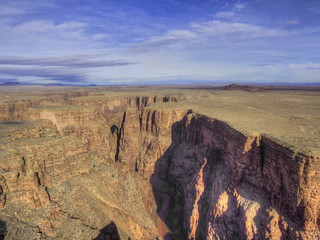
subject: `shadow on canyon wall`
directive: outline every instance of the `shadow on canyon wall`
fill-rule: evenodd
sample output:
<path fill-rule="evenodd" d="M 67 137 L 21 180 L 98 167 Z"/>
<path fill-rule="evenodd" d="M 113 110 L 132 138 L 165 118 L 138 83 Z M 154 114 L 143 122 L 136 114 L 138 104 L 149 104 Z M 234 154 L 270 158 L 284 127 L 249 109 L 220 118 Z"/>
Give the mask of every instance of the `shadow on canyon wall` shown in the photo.
<path fill-rule="evenodd" d="M 113 222 L 111 222 L 111 223 L 102 229 L 101 228 L 99 235 L 93 240 L 120 240 L 120 237 L 115 223 Z"/>
<path fill-rule="evenodd" d="M 210 148 L 206 147 L 202 144 L 201 127 L 196 120 L 192 119 L 190 124 L 186 125 L 188 112 L 186 116 L 180 121 L 173 123 L 171 131 L 171 144 L 165 153 L 157 160 L 154 168 L 154 172 L 150 179 L 157 208 L 157 225 L 160 236 L 166 240 L 199 239 L 203 239 L 206 231 L 206 217 L 210 207 L 208 204 L 209 193 L 211 188 L 213 167 L 222 164 L 222 153 L 220 148 L 214 147 Z M 191 183 L 187 186 L 188 190 L 184 192 L 185 189 L 179 189 L 173 176 L 169 176 L 169 170 L 173 159 L 176 161 L 182 161 L 189 162 L 190 165 L 183 164 L 184 169 L 180 169 L 179 173 L 183 174 L 182 178 L 187 178 Z M 196 206 L 194 211 L 198 212 L 198 217 L 191 219 L 193 212 L 193 206 Z M 190 224 L 196 226 L 192 229 L 188 229 L 189 227 L 183 225 Z M 178 152 L 179 157 L 174 154 Z M 189 153 L 183 153 L 184 150 Z M 199 190 L 202 193 L 198 194 Z"/>
<path fill-rule="evenodd" d="M 178 240 L 186 239 L 186 233 L 183 226 L 184 224 L 183 219 L 185 214 L 184 211 L 184 196 L 177 194 L 176 183 L 175 185 L 174 179 L 169 178 L 169 169 L 175 152 L 183 140 L 183 134 L 190 126 L 186 127 L 187 115 L 191 112 L 188 112 L 186 116 L 180 121 L 174 123 L 171 128 L 171 144 L 163 155 L 155 162 L 154 172 L 151 177 L 150 180 L 157 209 L 156 224 L 160 235 L 163 239 L 168 240 L 174 239 Z"/>
<path fill-rule="evenodd" d="M 0 221 L 0 240 L 3 240 L 5 236 L 7 229 L 6 230 L 7 225 L 6 227 L 6 222 L 1 220 Z"/>
<path fill-rule="evenodd" d="M 264 212 L 270 205 L 270 196 L 265 195 L 268 191 L 265 185 L 264 175 L 267 174 L 264 170 L 264 150 L 253 141 L 247 152 L 242 153 L 241 159 L 234 159 L 229 157 L 225 151 L 226 141 L 232 140 L 230 143 L 232 148 L 244 148 L 246 142 L 239 136 L 242 134 L 235 133 L 234 139 L 230 138 L 226 139 L 224 135 L 228 133 L 230 127 L 224 123 L 217 120 L 210 121 L 210 128 L 226 132 L 222 135 L 218 131 L 216 136 L 208 136 L 216 134 L 213 132 L 207 135 L 208 131 L 205 127 L 201 126 L 202 122 L 192 119 L 190 124 L 186 127 L 187 116 L 180 121 L 174 123 L 171 130 L 172 136 L 171 135 L 172 142 L 167 150 L 156 162 L 153 175 L 151 176 L 150 181 L 157 207 L 157 218 L 156 222 L 159 233 L 165 240 L 176 239 L 202 239 L 206 237 L 207 220 L 212 218 L 209 213 L 215 205 L 218 199 L 212 195 L 211 190 L 212 186 L 222 177 L 225 181 L 218 189 L 217 196 L 225 191 L 228 192 L 229 198 L 226 211 L 216 221 L 221 223 L 219 237 L 246 237 L 243 231 L 247 227 L 239 222 L 243 216 L 246 210 L 240 205 L 239 207 L 234 195 L 234 190 L 249 202 L 256 202 L 261 206 L 250 224 L 254 224 L 258 229 L 257 231 L 252 233 L 255 238 L 264 238 L 264 227 L 263 218 Z M 190 162 L 194 158 L 197 162 L 196 167 L 190 170 L 190 165 L 181 164 L 186 168 L 178 171 L 183 174 L 189 179 L 183 189 L 178 190 L 174 180 L 169 172 L 170 166 L 177 158 L 175 151 L 179 152 L 180 161 Z M 235 228 L 228 232 L 224 223 L 225 221 L 230 222 Z M 195 156 L 185 159 L 186 156 L 181 151 L 190 151 L 190 147 L 192 152 Z M 243 162 L 243 168 L 239 169 L 234 169 L 235 162 L 232 161 Z M 251 196 L 251 193 L 256 191 L 264 195 L 265 199 L 258 197 Z M 198 212 L 197 219 L 192 219 L 193 209 L 195 205 Z M 281 200 L 286 197 L 277 196 L 276 209 L 281 205 Z M 201 195 L 197 197 L 199 184 L 202 184 Z M 207 165 L 202 162 L 205 157 L 207 160 Z M 187 147 L 183 147 L 184 144 L 188 144 Z M 216 172 L 220 168 L 221 173 Z M 271 203 L 271 207 L 275 206 Z"/>
<path fill-rule="evenodd" d="M 183 125 L 186 119 L 176 122 L 172 125 L 171 136 L 172 143 L 163 155 L 157 160 L 154 168 L 154 172 L 151 177 L 150 181 L 152 188 L 157 207 L 157 220 L 156 224 L 160 235 L 162 237 L 166 240 L 175 239 L 183 239 L 182 226 L 183 203 L 180 198 L 178 198 L 170 185 L 168 181 L 168 172 L 175 149 L 181 142 L 181 137 L 184 129 Z"/>

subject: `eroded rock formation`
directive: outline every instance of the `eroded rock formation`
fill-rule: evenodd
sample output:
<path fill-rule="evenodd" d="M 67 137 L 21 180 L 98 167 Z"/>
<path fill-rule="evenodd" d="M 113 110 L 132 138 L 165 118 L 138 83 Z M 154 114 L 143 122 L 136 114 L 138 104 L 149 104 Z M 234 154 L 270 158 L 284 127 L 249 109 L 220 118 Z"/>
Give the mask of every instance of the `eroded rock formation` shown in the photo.
<path fill-rule="evenodd" d="M 0 205 L 1 233 L 8 239 L 103 239 L 107 237 L 114 239 L 280 239 L 317 239 L 319 235 L 319 157 L 295 149 L 266 135 L 249 135 L 232 128 L 224 122 L 193 113 L 187 109 L 176 109 L 172 104 L 183 99 L 183 96 L 167 95 L 109 97 L 104 95 L 82 92 L 80 93 L 51 95 L 35 99 L 2 103 L 0 107 L 1 130 L 0 161 Z"/>
<path fill-rule="evenodd" d="M 175 149 L 169 167 L 168 181 L 180 200 L 178 204 L 183 203 L 182 216 L 184 237 L 188 239 L 210 239 L 223 238 L 232 239 L 236 238 L 245 239 L 266 239 L 271 238 L 310 239 L 318 237 L 319 196 L 317 196 L 319 185 L 317 172 L 319 167 L 317 159 L 307 154 L 295 151 L 288 146 L 267 136 L 247 136 L 239 132 L 222 122 L 198 115 L 188 115 L 182 123 L 185 127 L 181 142 Z"/>

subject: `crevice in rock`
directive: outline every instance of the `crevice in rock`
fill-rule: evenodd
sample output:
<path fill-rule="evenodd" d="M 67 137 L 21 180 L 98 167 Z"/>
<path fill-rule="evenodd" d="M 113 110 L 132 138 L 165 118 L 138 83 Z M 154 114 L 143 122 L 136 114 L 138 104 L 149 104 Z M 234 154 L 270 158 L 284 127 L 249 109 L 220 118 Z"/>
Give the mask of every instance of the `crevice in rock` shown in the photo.
<path fill-rule="evenodd" d="M 22 172 L 25 173 L 26 171 L 26 160 L 22 155 Z"/>
<path fill-rule="evenodd" d="M 122 120 L 120 129 L 117 134 L 117 144 L 115 158 L 115 162 L 121 162 L 119 158 L 119 154 L 121 146 L 121 140 L 123 139 L 124 135 L 124 126 L 126 119 L 126 112 L 123 113 L 123 118 Z"/>
<path fill-rule="evenodd" d="M 151 119 L 151 131 L 154 132 L 154 130 L 157 136 L 157 127 L 155 119 L 156 115 L 156 111 L 155 110 L 152 114 Z"/>
<path fill-rule="evenodd" d="M 142 127 L 142 120 L 143 112 L 141 109 L 139 116 L 139 127 L 141 133 Z"/>
<path fill-rule="evenodd" d="M 265 155 L 264 146 L 262 141 L 260 141 L 260 149 L 259 153 L 260 151 L 261 166 L 261 172 L 263 172 L 265 160 Z"/>
<path fill-rule="evenodd" d="M 146 121 L 146 132 L 148 132 L 149 128 L 148 130 L 149 126 L 150 112 L 151 111 L 148 111 Z"/>
<path fill-rule="evenodd" d="M 116 125 L 112 125 L 110 128 L 110 129 L 113 135 L 115 132 L 118 133 L 118 127 Z"/>
<path fill-rule="evenodd" d="M 139 110 L 140 108 L 140 97 L 136 97 L 136 105 Z"/>
<path fill-rule="evenodd" d="M 40 186 L 43 184 L 41 184 L 41 180 L 40 180 L 38 172 L 35 172 L 35 175 L 36 181 L 39 187 Z"/>
<path fill-rule="evenodd" d="M 122 130 L 123 132 L 125 122 L 126 120 L 126 112 L 124 112 L 123 115 L 122 124 L 121 122 L 121 127 L 120 132 Z M 124 134 L 123 133 L 123 135 L 124 135 Z"/>
<path fill-rule="evenodd" d="M 46 193 L 47 193 L 49 201 L 51 202 L 51 197 L 49 191 L 47 187 L 44 188 Z"/>
<path fill-rule="evenodd" d="M 163 99 L 163 102 L 169 102 L 170 98 L 169 96 L 165 96 Z"/>

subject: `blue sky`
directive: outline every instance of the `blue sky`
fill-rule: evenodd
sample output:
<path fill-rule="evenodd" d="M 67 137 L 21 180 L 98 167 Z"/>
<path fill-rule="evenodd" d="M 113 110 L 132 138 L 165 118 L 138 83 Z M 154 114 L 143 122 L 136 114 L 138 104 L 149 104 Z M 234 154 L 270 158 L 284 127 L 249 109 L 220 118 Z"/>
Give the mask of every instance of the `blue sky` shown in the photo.
<path fill-rule="evenodd" d="M 34 83 L 105 84 L 188 83 L 224 82 L 253 83 L 277 82 L 300 83 L 320 83 L 320 0 L 250 0 L 246 1 L 198 0 L 76 0 L 30 0 L 26 1 L 14 0 L 0 0 L 0 82 L 15 81 Z"/>

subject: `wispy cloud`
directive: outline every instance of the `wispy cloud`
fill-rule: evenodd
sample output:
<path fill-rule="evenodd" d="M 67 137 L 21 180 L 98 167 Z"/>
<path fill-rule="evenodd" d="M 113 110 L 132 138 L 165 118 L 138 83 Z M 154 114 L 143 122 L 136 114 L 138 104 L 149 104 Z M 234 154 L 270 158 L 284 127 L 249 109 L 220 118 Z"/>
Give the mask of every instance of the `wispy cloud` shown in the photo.
<path fill-rule="evenodd" d="M 137 51 L 148 51 L 156 49 L 163 47 L 169 47 L 167 46 L 175 47 L 179 47 L 179 45 L 191 39 L 195 39 L 197 37 L 197 33 L 194 32 L 189 30 L 171 30 L 161 36 L 156 36 L 142 42 L 133 44 L 126 44 L 125 46 L 132 48 Z"/>
<path fill-rule="evenodd" d="M 231 11 L 221 11 L 223 12 L 218 12 L 214 15 L 218 18 L 230 18 L 236 15 L 235 14 L 235 13 Z"/>
<path fill-rule="evenodd" d="M 36 0 L 25 1 L 21 0 L 10 1 L 0 0 L 0 79 L 10 79 L 48 81 L 85 81 L 89 79 L 98 82 L 107 79 L 111 80 L 135 81 L 156 78 L 162 72 L 168 73 L 160 80 L 171 79 L 177 80 L 189 78 L 206 80 L 215 79 L 254 79 L 258 76 L 268 79 L 281 76 L 291 76 L 290 72 L 300 72 L 304 79 L 317 74 L 319 54 L 317 50 L 319 34 L 319 0 L 301 1 L 257 1 L 222 0 L 194 1 L 173 0 L 159 1 L 93 1 L 85 0 L 80 3 L 76 1 Z M 273 56 L 291 56 L 293 53 L 297 58 L 278 58 Z M 94 53 L 109 53 L 99 55 Z M 306 65 L 303 61 L 310 62 Z"/>
<path fill-rule="evenodd" d="M 12 28 L 12 34 L 22 37 L 28 36 L 36 34 L 46 34 L 49 36 L 53 37 L 77 39 L 80 40 L 86 38 L 86 36 L 84 33 L 84 29 L 87 25 L 86 23 L 78 22 L 74 21 L 61 23 L 62 24 L 56 24 L 52 21 L 48 20 L 34 20 L 36 21 L 31 21 L 23 23 L 17 25 Z M 38 37 L 43 37 L 42 35 Z"/>
<path fill-rule="evenodd" d="M 19 77 L 34 77 L 39 78 L 42 80 L 51 80 L 59 82 L 86 82 L 86 72 L 82 70 L 77 69 L 73 69 L 62 67 L 42 67 L 36 66 L 20 67 L 14 66 L 10 67 L 6 66 L 0 66 L 0 74 Z"/>
<path fill-rule="evenodd" d="M 318 63 L 308 62 L 308 63 L 292 64 L 289 65 L 290 68 L 297 70 L 315 70 L 320 71 L 320 63 Z"/>
<path fill-rule="evenodd" d="M 273 64 L 267 63 L 257 63 L 255 64 L 251 64 L 251 66 L 258 67 L 263 67 L 270 66 Z"/>
<path fill-rule="evenodd" d="M 8 19 L 0 19 L 0 42 L 2 43 L 0 46 L 0 51 L 5 52 L 25 52 L 27 53 L 33 49 L 40 53 L 47 52 L 45 53 L 60 51 L 60 53 L 74 49 L 78 50 L 82 48 L 86 50 L 93 49 L 97 46 L 106 45 L 111 38 L 109 34 L 97 31 L 92 31 L 90 24 L 86 23 L 86 22 L 72 21 L 57 22 L 52 20 L 46 20 L 42 19 L 38 20 L 27 21 L 20 23 L 16 23 L 12 18 Z M 12 51 L 7 51 L 9 46 Z"/>
<path fill-rule="evenodd" d="M 231 22 L 215 20 L 211 20 L 213 21 L 193 23 L 191 26 L 195 29 L 196 32 L 202 36 L 205 36 L 213 38 L 219 38 L 227 41 L 239 40 L 256 38 L 261 37 L 268 37 L 284 35 L 285 32 L 275 29 L 266 28 L 258 25 L 244 23 L 238 22 Z"/>
<path fill-rule="evenodd" d="M 241 10 L 246 8 L 244 4 L 239 3 L 235 3 L 234 6 L 235 9 L 237 10 Z"/>
<path fill-rule="evenodd" d="M 288 20 L 283 23 L 286 25 L 298 25 L 300 23 L 299 20 L 295 19 L 293 20 Z"/>
<path fill-rule="evenodd" d="M 131 65 L 137 63 L 120 60 L 107 60 L 104 55 L 100 54 L 95 55 L 81 55 L 69 56 L 47 57 L 30 57 L 8 56 L 0 56 L 0 74 L 8 76 L 21 77 L 32 77 L 39 78 L 42 80 L 47 80 L 61 82 L 86 82 L 88 79 L 88 74 L 92 68 L 96 69 L 97 68 L 111 67 Z"/>
<path fill-rule="evenodd" d="M 135 64 L 135 63 L 122 60 L 107 60 L 103 58 L 99 55 L 77 55 L 75 56 L 70 56 L 48 57 L 31 57 L 9 56 L 0 56 L 0 65 L 24 65 L 47 66 L 54 66 L 69 67 L 84 68 L 105 67 L 122 66 L 126 65 Z"/>
<path fill-rule="evenodd" d="M 241 41 L 264 37 L 274 37 L 283 36 L 287 34 L 284 30 L 272 29 L 250 24 L 217 20 L 211 20 L 213 21 L 195 22 L 191 23 L 189 29 L 183 29 L 166 32 L 164 35 L 153 37 L 145 41 L 138 43 L 125 45 L 138 50 L 145 51 L 149 51 L 169 46 L 177 48 L 178 47 L 185 47 L 191 44 L 205 44 L 200 46 L 224 45 Z"/>
<path fill-rule="evenodd" d="M 1 6 L 0 11 L 0 15 L 3 16 L 7 16 L 5 17 L 11 16 L 18 15 L 26 12 L 23 11 L 23 10 L 9 6 Z"/>
<path fill-rule="evenodd" d="M 236 18 L 238 14 L 242 12 L 246 8 L 244 4 L 236 3 L 226 11 L 220 11 L 218 12 L 213 16 L 219 19 L 227 19 L 231 20 Z"/>

